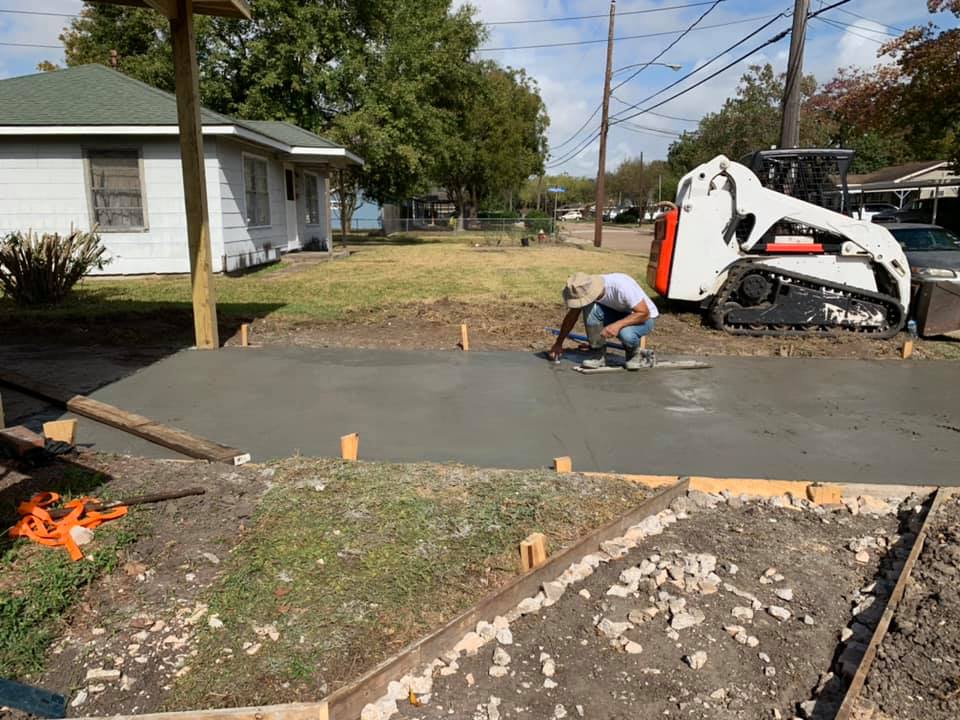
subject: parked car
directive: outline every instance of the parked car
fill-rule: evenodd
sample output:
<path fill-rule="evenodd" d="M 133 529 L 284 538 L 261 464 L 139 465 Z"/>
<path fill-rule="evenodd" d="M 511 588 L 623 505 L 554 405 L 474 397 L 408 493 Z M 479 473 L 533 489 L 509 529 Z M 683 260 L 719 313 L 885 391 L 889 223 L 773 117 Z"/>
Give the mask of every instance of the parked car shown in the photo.
<path fill-rule="evenodd" d="M 870 221 L 876 214 L 895 212 L 900 209 L 893 204 L 887 203 L 866 203 L 855 210 L 855 217 L 865 221 Z"/>
<path fill-rule="evenodd" d="M 884 211 L 876 214 L 871 218 L 872 222 L 886 225 L 893 223 L 912 223 L 929 224 L 934 223 L 939 226 L 960 234 L 960 198 L 939 198 L 937 210 L 936 221 L 933 216 L 934 203 L 931 198 L 915 201 L 907 207 L 901 209 Z"/>
<path fill-rule="evenodd" d="M 897 223 L 886 226 L 903 248 L 910 266 L 912 278 L 909 316 L 915 320 L 920 335 L 925 337 L 941 335 L 960 337 L 960 237 L 951 231 L 937 225 L 914 223 Z"/>
<path fill-rule="evenodd" d="M 619 212 L 614 219 L 613 222 L 617 224 L 637 224 L 640 220 L 640 207 L 629 207 Z"/>
<path fill-rule="evenodd" d="M 915 282 L 946 280 L 957 280 L 960 276 L 960 237 L 948 230 L 937 225 L 914 223 L 897 223 L 885 225 L 904 250 L 910 265 L 911 273 Z"/>
<path fill-rule="evenodd" d="M 579 210 L 570 210 L 561 215 L 559 219 L 566 221 L 575 221 L 583 219 L 583 213 Z"/>

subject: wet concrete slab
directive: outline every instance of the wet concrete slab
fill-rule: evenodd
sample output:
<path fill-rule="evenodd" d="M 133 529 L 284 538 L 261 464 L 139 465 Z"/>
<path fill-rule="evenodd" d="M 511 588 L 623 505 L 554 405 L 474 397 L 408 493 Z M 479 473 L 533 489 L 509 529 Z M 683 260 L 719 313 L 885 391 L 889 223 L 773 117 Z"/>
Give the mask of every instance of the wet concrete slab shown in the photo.
<path fill-rule="evenodd" d="M 554 365 L 527 353 L 456 353 L 256 348 L 211 352 L 183 351 L 152 363 L 91 393 L 92 397 L 247 451 L 258 461 L 294 454 L 338 456 L 340 435 L 359 431 L 361 458 L 396 461 L 452 461 L 494 467 L 544 467 L 557 455 L 571 455 L 575 469 L 654 474 L 683 474 L 878 483 L 956 484 L 960 449 L 960 395 L 956 381 L 958 364 L 943 362 L 899 362 L 774 358 L 710 358 L 713 368 L 585 376 L 572 372 L 570 363 Z M 167 451 L 95 423 L 81 421 L 80 440 L 105 451 L 171 456 Z"/>

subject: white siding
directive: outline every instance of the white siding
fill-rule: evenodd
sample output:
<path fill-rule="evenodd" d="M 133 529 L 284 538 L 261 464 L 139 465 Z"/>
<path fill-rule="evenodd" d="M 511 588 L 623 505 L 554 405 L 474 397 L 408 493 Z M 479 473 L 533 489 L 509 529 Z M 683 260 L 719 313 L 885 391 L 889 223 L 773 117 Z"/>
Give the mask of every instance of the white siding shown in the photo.
<path fill-rule="evenodd" d="M 135 148 L 141 153 L 147 230 L 135 232 L 103 232 L 101 236 L 112 262 L 102 271 L 107 274 L 172 273 L 189 272 L 189 265 L 181 164 L 177 138 L 94 137 L 87 141 L 52 138 L 0 139 L 0 232 L 31 229 L 42 232 L 68 232 L 71 225 L 85 229 L 91 226 L 83 153 L 85 148 L 96 149 Z M 213 271 L 220 271 L 223 252 L 223 232 L 220 211 L 220 187 L 216 143 L 210 138 L 205 143 L 208 198 L 210 207 Z"/>
<path fill-rule="evenodd" d="M 284 178 L 282 164 L 270 151 L 249 146 L 220 138 L 218 142 L 220 208 L 223 228 L 223 253 L 228 271 L 256 265 L 274 258 L 287 246 Z M 248 227 L 245 220 L 244 205 L 245 201 L 243 167 L 243 156 L 244 152 L 267 160 L 270 201 L 270 227 Z"/>

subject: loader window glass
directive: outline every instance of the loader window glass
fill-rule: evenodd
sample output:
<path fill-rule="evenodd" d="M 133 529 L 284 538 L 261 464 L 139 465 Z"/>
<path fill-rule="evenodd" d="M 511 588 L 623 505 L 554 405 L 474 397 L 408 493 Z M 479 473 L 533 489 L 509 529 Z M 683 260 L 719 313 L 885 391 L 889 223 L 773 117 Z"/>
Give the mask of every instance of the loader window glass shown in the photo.
<path fill-rule="evenodd" d="M 906 228 L 891 230 L 896 239 L 905 250 L 914 251 L 920 251 L 929 250 L 933 251 L 948 250 L 960 250 L 960 237 L 947 230 L 936 228 Z"/>

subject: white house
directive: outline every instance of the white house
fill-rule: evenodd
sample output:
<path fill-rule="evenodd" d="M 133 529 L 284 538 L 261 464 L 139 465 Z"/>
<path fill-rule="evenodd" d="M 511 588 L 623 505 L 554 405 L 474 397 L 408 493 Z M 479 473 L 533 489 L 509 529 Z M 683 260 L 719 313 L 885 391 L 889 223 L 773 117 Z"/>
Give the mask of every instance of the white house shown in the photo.
<path fill-rule="evenodd" d="M 0 80 L 0 233 L 26 229 L 65 233 L 72 226 L 86 229 L 96 226 L 111 259 L 105 274 L 176 273 L 189 272 L 189 263 L 175 96 L 100 65 L 87 65 L 53 72 Z M 285 122 L 239 120 L 204 109 L 202 115 L 213 266 L 215 272 L 236 270 L 274 260 L 280 253 L 329 240 L 331 232 L 328 176 L 331 169 L 363 163 L 358 156 L 320 136 Z"/>

